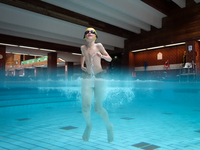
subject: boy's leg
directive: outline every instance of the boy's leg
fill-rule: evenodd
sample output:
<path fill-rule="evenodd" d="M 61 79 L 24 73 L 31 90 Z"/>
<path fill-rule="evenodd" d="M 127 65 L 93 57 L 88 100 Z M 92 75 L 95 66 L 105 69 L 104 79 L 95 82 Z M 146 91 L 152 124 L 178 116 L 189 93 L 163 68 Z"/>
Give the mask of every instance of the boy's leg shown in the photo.
<path fill-rule="evenodd" d="M 84 141 L 88 141 L 90 137 L 90 133 L 92 128 L 91 117 L 91 111 L 90 113 L 91 107 L 91 103 L 93 95 L 93 89 L 92 80 L 88 79 L 83 79 L 82 82 L 82 87 L 81 91 L 82 99 L 82 111 L 84 118 L 86 122 L 86 127 L 84 132 L 82 138 Z"/>
<path fill-rule="evenodd" d="M 108 137 L 108 142 L 112 142 L 114 138 L 113 127 L 114 126 L 110 123 L 109 118 L 107 111 L 103 108 L 102 103 L 103 98 L 104 94 L 105 87 L 105 83 L 104 79 L 95 79 L 94 85 L 94 89 L 95 105 L 95 112 L 98 113 L 106 125 Z"/>

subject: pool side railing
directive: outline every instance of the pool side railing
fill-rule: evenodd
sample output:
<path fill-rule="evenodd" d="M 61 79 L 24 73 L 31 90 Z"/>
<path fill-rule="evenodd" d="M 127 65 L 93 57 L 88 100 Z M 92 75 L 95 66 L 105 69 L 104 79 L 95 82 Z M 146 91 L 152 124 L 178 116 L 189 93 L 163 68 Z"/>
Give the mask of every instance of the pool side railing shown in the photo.
<path fill-rule="evenodd" d="M 183 80 L 188 82 L 192 80 L 192 81 L 196 81 L 197 77 L 196 79 L 196 72 L 197 72 L 196 68 L 196 64 L 194 62 L 191 66 L 187 66 L 182 64 L 180 64 L 180 69 L 179 78 L 179 82 L 183 81 Z"/>

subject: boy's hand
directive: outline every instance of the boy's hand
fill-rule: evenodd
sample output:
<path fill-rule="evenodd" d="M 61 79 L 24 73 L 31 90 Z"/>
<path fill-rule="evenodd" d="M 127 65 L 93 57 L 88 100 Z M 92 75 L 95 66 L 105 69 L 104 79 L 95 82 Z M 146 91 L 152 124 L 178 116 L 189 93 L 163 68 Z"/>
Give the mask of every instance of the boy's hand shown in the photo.
<path fill-rule="evenodd" d="M 100 57 L 102 58 L 104 56 L 99 52 L 95 53 Z"/>
<path fill-rule="evenodd" d="M 86 72 L 87 72 L 87 68 L 85 67 L 81 67 L 82 70 Z"/>

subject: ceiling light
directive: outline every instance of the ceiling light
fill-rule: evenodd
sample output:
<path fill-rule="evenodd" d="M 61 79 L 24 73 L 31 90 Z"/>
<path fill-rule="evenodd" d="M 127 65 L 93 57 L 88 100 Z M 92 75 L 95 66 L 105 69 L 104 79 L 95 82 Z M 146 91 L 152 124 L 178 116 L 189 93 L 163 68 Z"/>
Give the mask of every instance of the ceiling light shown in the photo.
<path fill-rule="evenodd" d="M 182 43 L 167 44 L 169 45 L 162 46 L 158 46 L 145 49 L 132 50 L 134 51 L 131 52 L 136 52 L 143 51 L 147 50 L 160 48 L 164 47 L 175 46 L 185 44 L 185 42 L 181 42 Z M 200 39 L 198 40 L 199 42 L 200 40 Z"/>
<path fill-rule="evenodd" d="M 28 54 L 17 52 L 12 52 L 6 51 L 6 53 L 17 54 L 23 55 L 27 55 Z"/>
<path fill-rule="evenodd" d="M 28 54 L 28 55 L 35 56 L 44 56 L 42 55 L 32 54 Z"/>
<path fill-rule="evenodd" d="M 24 55 L 28 55 L 24 53 L 20 53 L 16 52 L 17 53 L 13 52 L 13 54 L 17 54 Z"/>
<path fill-rule="evenodd" d="M 155 47 L 147 48 L 147 50 L 160 48 L 165 47 L 163 46 L 157 46 Z"/>
<path fill-rule="evenodd" d="M 0 43 L 0 45 L 10 46 L 17 47 L 18 47 L 18 45 L 8 44 L 4 43 Z"/>
<path fill-rule="evenodd" d="M 148 49 L 137 49 L 139 50 L 134 50 L 131 52 L 135 52 L 144 51 Z"/>
<path fill-rule="evenodd" d="M 60 58 L 59 59 L 64 62 L 66 61 Z"/>
<path fill-rule="evenodd" d="M 77 53 L 71 53 L 74 55 L 81 55 L 83 54 Z"/>
<path fill-rule="evenodd" d="M 165 45 L 166 47 L 179 45 L 185 44 L 185 42 L 180 42 L 182 43 L 177 43 Z"/>
<path fill-rule="evenodd" d="M 18 46 L 22 48 L 33 49 L 39 49 L 35 47 L 22 46 Z"/>
<path fill-rule="evenodd" d="M 38 50 L 47 51 L 56 52 L 56 50 L 46 49 L 41 48 Z"/>

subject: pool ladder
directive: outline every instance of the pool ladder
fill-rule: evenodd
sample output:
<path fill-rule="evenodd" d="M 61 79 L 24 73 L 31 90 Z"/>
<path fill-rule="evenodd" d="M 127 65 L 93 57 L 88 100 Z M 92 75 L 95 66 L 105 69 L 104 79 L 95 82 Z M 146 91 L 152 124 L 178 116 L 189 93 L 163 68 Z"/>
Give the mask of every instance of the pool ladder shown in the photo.
<path fill-rule="evenodd" d="M 196 68 L 196 64 L 194 63 L 191 68 L 187 67 L 189 68 L 185 68 L 184 69 L 183 64 L 180 64 L 179 80 L 179 82 L 181 82 L 181 78 L 186 77 L 187 77 L 187 82 L 191 81 L 190 80 L 190 76 L 193 76 L 193 80 L 197 81 L 196 80 L 196 72 L 197 72 Z"/>

